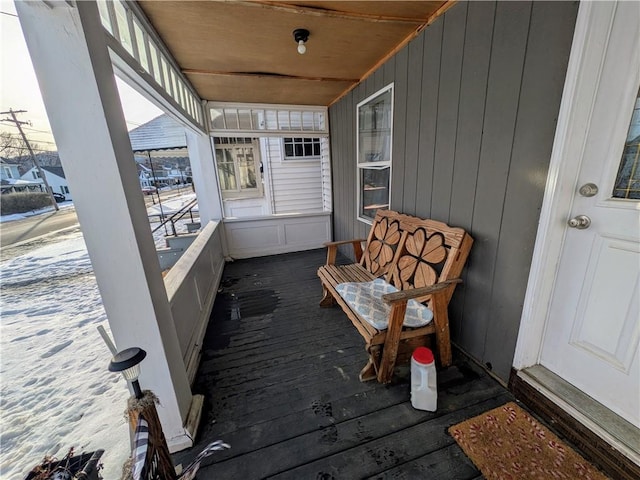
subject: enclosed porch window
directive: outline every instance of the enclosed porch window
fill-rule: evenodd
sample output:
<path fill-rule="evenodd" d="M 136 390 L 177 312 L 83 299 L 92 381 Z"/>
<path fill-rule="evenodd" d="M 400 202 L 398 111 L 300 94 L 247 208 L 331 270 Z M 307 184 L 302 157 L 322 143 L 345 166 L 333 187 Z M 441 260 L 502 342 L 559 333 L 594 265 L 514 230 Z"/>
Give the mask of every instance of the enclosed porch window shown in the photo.
<path fill-rule="evenodd" d="M 223 198 L 237 198 L 258 197 L 263 195 L 262 182 L 260 171 L 260 162 L 258 139 L 229 137 L 231 138 L 214 138 L 218 175 Z"/>
<path fill-rule="evenodd" d="M 330 153 L 325 107 L 243 104 L 209 102 L 208 114 L 210 133 L 214 139 L 218 175 L 223 198 L 225 218 L 237 219 L 299 214 L 303 215 L 331 212 L 331 192 Z"/>

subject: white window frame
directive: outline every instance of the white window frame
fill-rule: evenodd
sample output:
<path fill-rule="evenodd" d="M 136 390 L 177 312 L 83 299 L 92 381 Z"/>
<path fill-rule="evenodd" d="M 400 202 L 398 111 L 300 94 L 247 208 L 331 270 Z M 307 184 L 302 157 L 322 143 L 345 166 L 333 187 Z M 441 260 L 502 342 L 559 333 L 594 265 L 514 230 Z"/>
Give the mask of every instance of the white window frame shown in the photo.
<path fill-rule="evenodd" d="M 311 161 L 320 161 L 322 153 L 321 137 L 309 137 L 291 136 L 289 137 L 282 137 L 281 141 L 282 149 L 282 155 L 283 161 L 288 162 Z M 318 147 L 318 154 L 296 156 L 294 151 L 294 155 L 291 156 L 287 155 L 286 150 L 287 139 L 291 139 L 294 146 L 297 143 L 304 144 L 307 139 L 312 141 L 310 142 L 306 142 Z"/>
<path fill-rule="evenodd" d="M 307 137 L 328 137 L 328 107 L 241 103 L 227 102 L 207 102 L 209 131 L 213 137 L 228 136 L 251 136 L 264 137 L 268 136 Z"/>
<path fill-rule="evenodd" d="M 357 194 L 357 210 L 356 214 L 359 221 L 369 224 L 373 223 L 374 215 L 369 216 L 364 214 L 364 185 L 362 185 L 361 177 L 365 170 L 389 170 L 388 198 L 381 208 L 389 208 L 391 203 L 391 187 L 392 165 L 393 137 L 394 84 L 391 83 L 363 100 L 357 104 L 356 117 L 356 164 Z M 361 133 L 365 133 L 360 131 L 360 114 L 361 110 L 373 104 L 380 97 L 390 92 L 390 103 L 387 121 L 389 126 L 379 132 L 387 138 L 383 138 L 382 143 L 387 147 L 382 150 L 383 157 L 378 160 L 372 161 L 364 161 L 365 155 L 371 155 L 371 152 L 361 151 Z M 371 134 L 371 131 L 367 131 L 366 134 Z"/>
<path fill-rule="evenodd" d="M 255 138 L 251 138 L 251 142 L 230 142 L 239 138 L 247 138 L 245 137 L 222 137 L 214 139 L 216 166 L 217 175 L 220 176 L 218 168 L 218 160 L 217 151 L 229 148 L 245 146 L 246 147 L 253 147 L 254 166 L 256 174 L 256 188 L 242 188 L 240 185 L 240 168 L 234 157 L 234 173 L 238 187 L 235 189 L 223 189 L 221 179 L 219 178 L 220 191 L 223 199 L 233 199 L 258 198 L 264 196 L 263 189 L 259 139 Z M 230 141 L 227 143 L 218 144 L 217 140 Z"/>

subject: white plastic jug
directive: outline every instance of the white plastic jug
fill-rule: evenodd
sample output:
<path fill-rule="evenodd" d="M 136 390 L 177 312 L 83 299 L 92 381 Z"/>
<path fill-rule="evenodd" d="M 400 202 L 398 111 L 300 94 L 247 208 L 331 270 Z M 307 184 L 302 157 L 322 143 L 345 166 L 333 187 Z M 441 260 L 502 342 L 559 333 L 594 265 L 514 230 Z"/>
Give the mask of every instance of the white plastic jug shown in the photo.
<path fill-rule="evenodd" d="M 433 353 L 428 347 L 417 347 L 413 353 L 411 361 L 411 402 L 413 407 L 417 409 L 431 411 L 436 411 L 437 407 L 437 385 L 436 372 Z"/>

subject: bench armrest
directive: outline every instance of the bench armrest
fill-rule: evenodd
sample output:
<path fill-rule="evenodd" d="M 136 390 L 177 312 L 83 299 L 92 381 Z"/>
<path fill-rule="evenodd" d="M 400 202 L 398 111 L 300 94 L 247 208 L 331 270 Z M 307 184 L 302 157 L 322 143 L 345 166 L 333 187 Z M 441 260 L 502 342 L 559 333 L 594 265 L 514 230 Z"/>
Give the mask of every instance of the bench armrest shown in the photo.
<path fill-rule="evenodd" d="M 366 239 L 352 239 L 350 240 L 326 242 L 322 244 L 327 247 L 337 246 L 350 243 L 353 244 L 357 242 L 358 243 L 366 242 Z"/>
<path fill-rule="evenodd" d="M 341 245 L 348 244 L 352 244 L 356 260 L 356 262 L 360 262 L 363 253 L 362 246 L 362 242 L 366 242 L 366 239 L 352 239 L 348 240 L 329 242 L 322 244 L 328 248 L 326 265 L 334 265 L 337 253 L 337 247 Z"/>
<path fill-rule="evenodd" d="M 444 290 L 457 283 L 462 283 L 462 279 L 457 278 L 444 281 L 430 286 L 412 289 L 403 290 L 393 293 L 386 294 L 382 296 L 383 301 L 389 304 L 408 301 L 410 299 L 417 298 L 436 293 Z"/>

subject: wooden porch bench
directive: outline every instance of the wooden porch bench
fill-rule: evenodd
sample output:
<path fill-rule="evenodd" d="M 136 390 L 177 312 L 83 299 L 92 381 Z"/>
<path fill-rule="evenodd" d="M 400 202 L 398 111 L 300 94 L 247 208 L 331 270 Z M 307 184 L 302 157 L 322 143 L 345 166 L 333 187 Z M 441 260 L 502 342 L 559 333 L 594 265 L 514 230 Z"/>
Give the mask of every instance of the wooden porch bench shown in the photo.
<path fill-rule="evenodd" d="M 377 212 L 367 239 L 360 239 L 327 243 L 327 263 L 318 269 L 324 295 L 319 305 L 326 307 L 338 303 L 364 339 L 369 358 L 360 375 L 361 382 L 375 378 L 382 383 L 390 382 L 396 364 L 407 362 L 416 347 L 427 343 L 429 336 L 435 336 L 435 352 L 441 366 L 449 366 L 451 362 L 451 351 L 448 314 L 448 306 L 474 240 L 463 229 L 451 227 L 443 223 L 386 210 Z M 335 265 L 338 246 L 352 244 L 357 264 Z M 434 320 L 423 325 L 428 319 L 431 311 Z"/>

